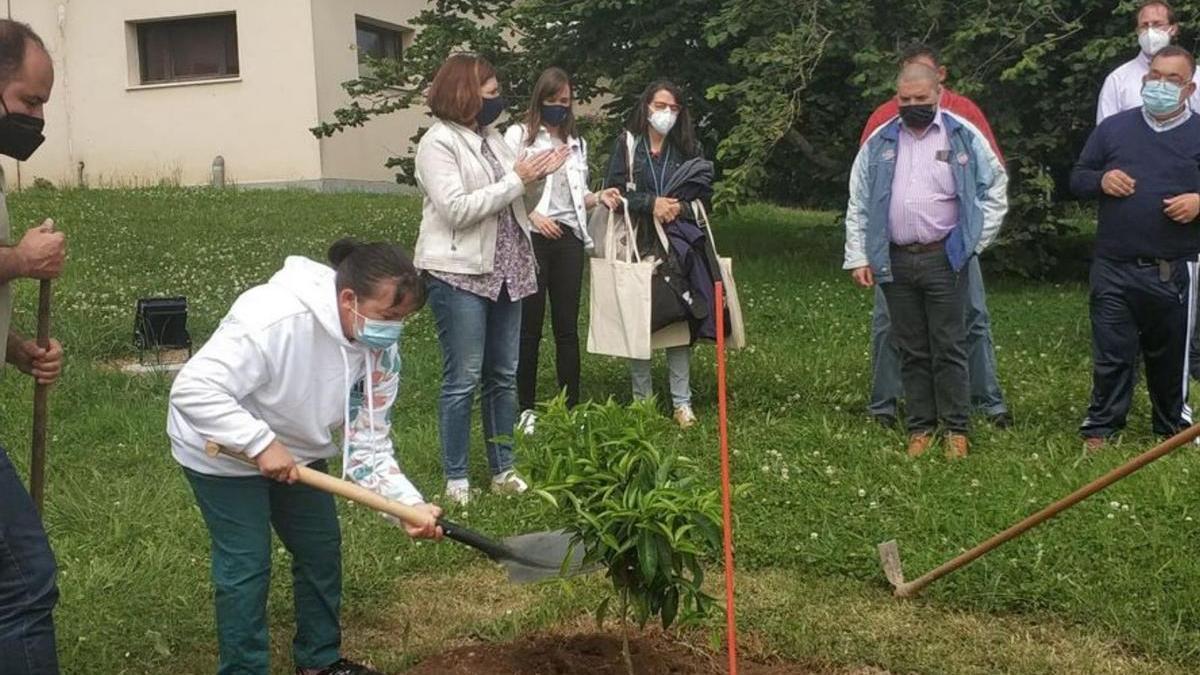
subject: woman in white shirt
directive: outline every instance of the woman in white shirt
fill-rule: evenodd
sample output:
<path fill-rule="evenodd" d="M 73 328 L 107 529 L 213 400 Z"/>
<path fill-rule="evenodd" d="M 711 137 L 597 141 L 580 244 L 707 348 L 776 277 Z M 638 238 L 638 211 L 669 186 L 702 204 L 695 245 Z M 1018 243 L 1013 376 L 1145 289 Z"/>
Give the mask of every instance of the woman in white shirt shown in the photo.
<path fill-rule="evenodd" d="M 568 147 L 569 155 L 565 163 L 549 177 L 535 209 L 529 213 L 533 248 L 537 263 L 537 292 L 523 299 L 518 376 L 518 399 L 522 411 L 519 426 L 527 432 L 533 431 L 539 353 L 546 306 L 548 297 L 555 342 L 558 391 L 565 390 L 567 406 L 578 404 L 580 387 L 580 357 L 578 318 L 586 252 L 594 247 L 587 231 L 587 211 L 596 205 L 599 196 L 589 190 L 587 143 L 576 134 L 573 104 L 573 94 L 569 76 L 560 68 L 552 67 L 545 70 L 536 81 L 525 121 L 507 128 L 505 138 L 518 157 Z M 618 191 L 613 189 L 613 198 L 619 197 Z"/>

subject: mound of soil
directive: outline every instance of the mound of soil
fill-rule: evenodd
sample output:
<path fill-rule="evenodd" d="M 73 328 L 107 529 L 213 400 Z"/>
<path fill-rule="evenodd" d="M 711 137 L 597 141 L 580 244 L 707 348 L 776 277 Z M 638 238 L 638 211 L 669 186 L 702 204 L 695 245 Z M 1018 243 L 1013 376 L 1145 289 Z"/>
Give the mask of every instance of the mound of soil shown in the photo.
<path fill-rule="evenodd" d="M 593 633 L 574 635 L 538 635 L 526 637 L 512 643 L 475 645 L 455 649 L 430 658 L 408 671 L 407 675 L 628 675 L 622 656 L 622 644 L 619 635 Z M 725 657 L 707 652 L 673 641 L 661 634 L 631 638 L 630 648 L 635 674 L 640 675 L 718 675 L 726 672 Z M 793 664 L 769 664 L 745 662 L 739 658 L 739 673 L 746 675 L 817 675 L 831 671 L 816 670 Z"/>

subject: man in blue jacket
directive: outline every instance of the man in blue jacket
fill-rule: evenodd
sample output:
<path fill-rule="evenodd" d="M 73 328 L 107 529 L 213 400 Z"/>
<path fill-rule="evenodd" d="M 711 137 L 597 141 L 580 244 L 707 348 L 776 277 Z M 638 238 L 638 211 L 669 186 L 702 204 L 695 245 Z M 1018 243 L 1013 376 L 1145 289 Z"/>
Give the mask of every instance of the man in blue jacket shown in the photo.
<path fill-rule="evenodd" d="M 901 377 L 907 401 L 908 454 L 916 458 L 928 451 L 939 425 L 947 432 L 946 456 L 957 459 L 967 456 L 970 406 L 967 366 L 965 313 L 967 264 L 996 236 L 1007 208 L 1007 175 L 987 139 L 976 130 L 938 108 L 941 91 L 937 72 L 922 63 L 906 64 L 897 81 L 898 117 L 879 130 L 861 147 L 851 172 L 844 265 L 858 285 L 869 288 L 880 283 L 892 322 L 894 344 L 900 353 Z"/>
<path fill-rule="evenodd" d="M 1196 262 L 1200 249 L 1200 230 L 1196 222 L 1200 207 L 1200 123 L 1186 103 L 1195 90 L 1195 60 L 1186 49 L 1169 45 L 1156 53 L 1143 80 L 1142 106 L 1106 118 L 1091 134 L 1072 173 L 1071 190 L 1080 197 L 1099 199 L 1099 221 L 1090 278 L 1090 307 L 1093 343 L 1093 391 L 1081 433 L 1089 450 L 1096 451 L 1124 427 L 1133 394 L 1135 360 L 1139 347 L 1144 355 L 1146 379 L 1153 409 L 1153 431 L 1166 437 L 1191 424 L 1191 411 L 1188 405 L 1188 337 L 1195 320 L 1192 300 L 1196 290 Z"/>

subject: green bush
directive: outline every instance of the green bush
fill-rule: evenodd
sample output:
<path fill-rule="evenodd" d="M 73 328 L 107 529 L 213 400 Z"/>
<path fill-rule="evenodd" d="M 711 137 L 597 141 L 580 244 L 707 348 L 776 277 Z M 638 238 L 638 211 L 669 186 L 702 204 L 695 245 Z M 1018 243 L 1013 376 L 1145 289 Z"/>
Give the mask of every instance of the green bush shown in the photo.
<path fill-rule="evenodd" d="M 694 460 L 674 454 L 664 439 L 668 424 L 649 401 L 626 406 L 613 402 L 583 404 L 569 411 L 561 397 L 543 408 L 534 433 L 516 439 L 524 471 L 533 482 L 535 491 L 565 522 L 565 527 L 586 550 L 585 565 L 599 564 L 606 570 L 614 591 L 596 608 L 597 621 L 602 623 L 614 597 L 618 601 L 617 616 L 622 622 L 631 615 L 642 627 L 652 618 L 659 616 L 663 626 L 708 615 L 716 601 L 701 589 L 704 580 L 703 559 L 721 550 L 720 503 L 717 491 L 702 489 Z"/>

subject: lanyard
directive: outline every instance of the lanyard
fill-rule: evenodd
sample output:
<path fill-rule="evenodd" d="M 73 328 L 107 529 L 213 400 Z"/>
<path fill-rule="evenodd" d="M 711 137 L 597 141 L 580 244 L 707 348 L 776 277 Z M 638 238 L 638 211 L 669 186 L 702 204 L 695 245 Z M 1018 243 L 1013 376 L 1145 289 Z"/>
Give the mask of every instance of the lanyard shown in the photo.
<path fill-rule="evenodd" d="M 650 151 L 648 139 L 645 139 L 644 147 L 648 161 L 650 174 L 655 187 L 657 196 L 662 196 L 667 176 L 667 168 L 670 157 L 670 145 L 666 143 L 666 138 L 663 144 L 667 146 L 663 156 L 662 172 L 656 174 L 653 157 Z"/>

